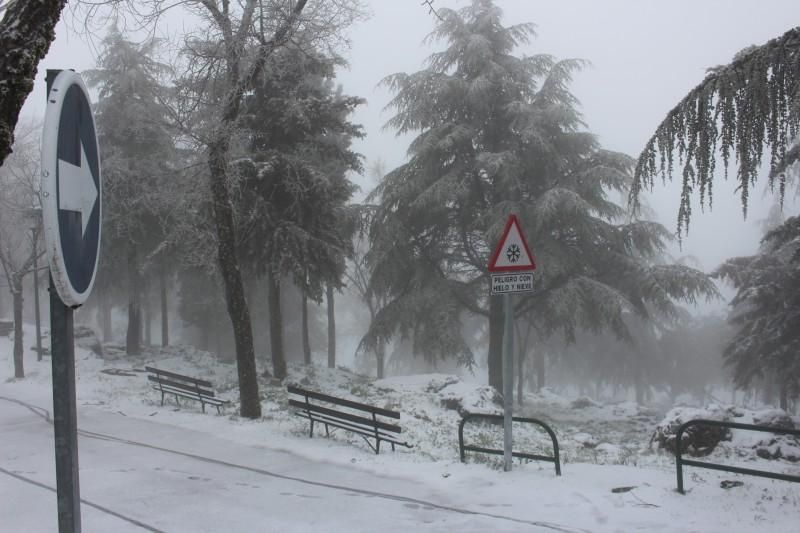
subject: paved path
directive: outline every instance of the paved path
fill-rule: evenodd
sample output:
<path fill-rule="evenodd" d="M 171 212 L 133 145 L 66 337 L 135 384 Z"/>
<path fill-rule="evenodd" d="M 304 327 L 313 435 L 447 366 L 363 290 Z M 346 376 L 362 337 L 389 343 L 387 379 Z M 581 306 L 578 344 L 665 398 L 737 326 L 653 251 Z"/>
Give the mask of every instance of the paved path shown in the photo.
<path fill-rule="evenodd" d="M 392 532 L 457 531 L 461 532 L 546 531 L 573 531 L 559 526 L 516 520 L 480 510 L 462 508 L 447 496 L 411 480 L 382 477 L 332 464 L 315 462 L 284 452 L 238 444 L 203 433 L 90 408 L 81 408 L 79 415 L 79 442 L 83 532 L 132 531 L 195 532 Z M 30 408 L 31 403 L 17 403 L 0 390 L 0 531 L 56 531 L 56 494 L 48 488 L 55 487 L 53 433 L 48 411 Z"/>

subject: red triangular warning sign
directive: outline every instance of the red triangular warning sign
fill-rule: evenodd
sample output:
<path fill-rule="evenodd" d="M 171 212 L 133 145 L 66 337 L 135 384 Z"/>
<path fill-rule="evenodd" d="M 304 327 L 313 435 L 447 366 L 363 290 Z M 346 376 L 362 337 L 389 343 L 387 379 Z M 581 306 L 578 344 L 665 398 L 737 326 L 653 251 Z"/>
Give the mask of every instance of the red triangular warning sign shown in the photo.
<path fill-rule="evenodd" d="M 508 220 L 499 243 L 491 257 L 488 267 L 488 272 L 528 271 L 536 269 L 534 258 L 522 232 L 519 222 L 515 214 L 511 214 Z"/>

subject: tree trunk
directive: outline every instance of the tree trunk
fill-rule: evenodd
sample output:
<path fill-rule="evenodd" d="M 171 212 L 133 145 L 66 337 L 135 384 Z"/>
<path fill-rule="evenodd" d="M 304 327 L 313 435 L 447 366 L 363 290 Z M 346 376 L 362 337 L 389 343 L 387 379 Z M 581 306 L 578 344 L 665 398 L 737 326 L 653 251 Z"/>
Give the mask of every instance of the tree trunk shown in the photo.
<path fill-rule="evenodd" d="M 381 342 L 376 349 L 376 364 L 377 368 L 376 371 L 377 375 L 377 379 L 383 379 L 385 376 L 385 345 Z"/>
<path fill-rule="evenodd" d="M 163 348 L 169 345 L 169 328 L 168 305 L 167 292 L 166 271 L 166 267 L 163 260 L 162 260 L 159 271 L 160 306 L 161 310 L 161 344 Z"/>
<path fill-rule="evenodd" d="M 13 280 L 12 294 L 13 302 L 14 332 L 14 339 L 13 354 L 15 378 L 24 378 L 24 365 L 23 356 L 24 344 L 22 322 L 23 307 L 22 280 Z"/>
<path fill-rule="evenodd" d="M 126 353 L 129 355 L 139 355 L 141 352 L 140 340 L 141 324 L 141 317 L 139 308 L 129 301 L 128 308 L 128 325 L 126 337 Z"/>
<path fill-rule="evenodd" d="M 128 321 L 126 339 L 126 351 L 127 355 L 137 355 L 141 354 L 141 321 L 140 282 L 139 278 L 137 252 L 135 246 L 131 245 L 128 250 Z"/>
<path fill-rule="evenodd" d="M 635 372 L 634 384 L 635 390 L 635 399 L 637 404 L 643 405 L 645 401 L 646 391 L 646 387 L 642 373 L 640 369 L 636 369 Z"/>
<path fill-rule="evenodd" d="M 525 353 L 521 348 L 517 354 L 517 403 L 520 407 L 523 402 L 524 374 L 523 372 L 524 368 Z"/>
<path fill-rule="evenodd" d="M 107 292 L 105 290 L 101 292 L 100 299 L 100 306 L 101 310 L 100 317 L 102 333 L 104 342 L 111 342 L 112 340 L 111 313 L 112 307 L 109 301 Z"/>
<path fill-rule="evenodd" d="M 55 27 L 67 0 L 41 0 L 34 2 L 30 1 L 4 2 L 7 8 L 0 23 L 0 68 L 0 79 L 2 83 L 0 94 L 0 167 L 11 152 L 14 139 L 14 130 L 17 123 L 20 110 L 33 87 L 39 61 L 45 56 L 55 36 Z"/>
<path fill-rule="evenodd" d="M 311 365 L 311 355 L 308 320 L 308 299 L 304 291 L 302 294 L 302 328 L 302 340 L 304 359 L 304 365 Z"/>
<path fill-rule="evenodd" d="M 233 206 L 228 188 L 227 160 L 230 149 L 230 138 L 240 114 L 243 96 L 263 70 L 267 57 L 276 49 L 287 42 L 308 0 L 297 0 L 287 19 L 276 28 L 272 38 L 261 44 L 256 53 L 256 58 L 249 69 L 243 71 L 241 61 L 244 42 L 236 40 L 248 30 L 231 32 L 231 20 L 226 6 L 221 13 L 215 7 L 207 9 L 225 37 L 224 44 L 224 65 L 228 85 L 221 101 L 221 116 L 212 140 L 208 144 L 208 159 L 212 205 L 216 231 L 218 259 L 224 287 L 227 309 L 233 329 L 240 394 L 240 412 L 243 417 L 260 418 L 261 412 L 250 311 L 246 301 L 238 258 Z"/>
<path fill-rule="evenodd" d="M 764 376 L 762 394 L 762 402 L 766 405 L 774 405 L 775 387 L 775 383 L 774 374 L 771 372 L 766 372 Z"/>
<path fill-rule="evenodd" d="M 334 290 L 332 285 L 328 284 L 326 288 L 326 301 L 328 325 L 328 368 L 335 368 L 336 364 L 336 337 L 335 314 Z"/>
<path fill-rule="evenodd" d="M 228 132 L 224 129 L 217 133 L 217 138 L 209 146 L 209 165 L 214 217 L 216 227 L 218 260 L 224 287 L 228 314 L 232 324 L 236 353 L 240 398 L 240 415 L 246 418 L 261 418 L 261 408 L 257 378 L 251 319 L 244 291 L 236 249 L 236 239 L 232 207 L 227 182 L 227 156 L 229 148 Z"/>
<path fill-rule="evenodd" d="M 489 385 L 495 388 L 498 392 L 502 394 L 503 388 L 502 361 L 504 326 L 503 298 L 492 296 L 489 299 L 489 336 L 488 367 L 488 379 Z"/>
<path fill-rule="evenodd" d="M 152 308 L 150 294 L 150 290 L 145 290 L 144 299 L 144 304 L 142 307 L 142 312 L 144 327 L 144 338 L 146 346 L 152 346 Z"/>
<path fill-rule="evenodd" d="M 536 392 L 541 391 L 546 385 L 546 352 L 542 349 L 534 351 L 534 360 L 536 376 Z"/>
<path fill-rule="evenodd" d="M 268 296 L 270 328 L 270 342 L 274 376 L 279 379 L 285 378 L 287 373 L 284 352 L 283 340 L 280 287 L 280 279 L 270 271 L 267 274 L 269 292 Z"/>
<path fill-rule="evenodd" d="M 34 301 L 35 326 L 37 361 L 42 361 L 43 356 L 42 352 L 41 333 L 41 316 L 40 305 L 39 282 L 39 276 L 36 245 L 37 243 L 37 235 L 34 233 L 33 247 L 34 264 L 33 275 Z"/>
<path fill-rule="evenodd" d="M 210 351 L 210 331 L 212 326 L 210 320 L 205 319 L 203 325 L 201 329 L 201 349 L 206 352 Z"/>
<path fill-rule="evenodd" d="M 779 395 L 779 407 L 785 411 L 788 411 L 789 407 L 789 387 L 788 380 L 782 379 L 780 384 Z"/>

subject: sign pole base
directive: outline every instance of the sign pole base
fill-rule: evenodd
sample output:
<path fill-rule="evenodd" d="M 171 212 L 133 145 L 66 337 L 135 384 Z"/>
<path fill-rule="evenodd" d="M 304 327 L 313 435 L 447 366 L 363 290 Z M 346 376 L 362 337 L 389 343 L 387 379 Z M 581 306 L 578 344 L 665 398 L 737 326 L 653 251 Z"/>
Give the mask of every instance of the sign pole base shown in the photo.
<path fill-rule="evenodd" d="M 77 437 L 77 422 L 73 320 L 73 309 L 67 306 L 61 301 L 51 278 L 50 283 L 51 335 L 51 352 L 53 395 L 53 416 L 54 422 L 58 528 L 59 533 L 81 533 L 81 528 L 78 448 Z"/>

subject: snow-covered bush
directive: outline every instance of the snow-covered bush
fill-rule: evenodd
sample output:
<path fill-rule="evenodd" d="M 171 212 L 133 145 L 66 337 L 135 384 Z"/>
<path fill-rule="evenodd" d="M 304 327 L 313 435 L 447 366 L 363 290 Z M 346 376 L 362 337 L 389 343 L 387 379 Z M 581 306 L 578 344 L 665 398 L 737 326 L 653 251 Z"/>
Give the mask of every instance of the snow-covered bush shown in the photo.
<path fill-rule="evenodd" d="M 730 421 L 734 416 L 734 409 L 716 406 L 710 406 L 704 409 L 681 407 L 674 408 L 667 413 L 662 421 L 658 424 L 650 441 L 657 443 L 658 447 L 674 453 L 676 449 L 676 433 L 681 425 L 691 420 L 700 419 L 723 421 Z M 703 456 L 711 453 L 722 440 L 730 440 L 731 434 L 729 429 L 721 427 L 705 425 L 692 425 L 682 434 L 681 445 L 682 450 L 692 456 Z"/>

